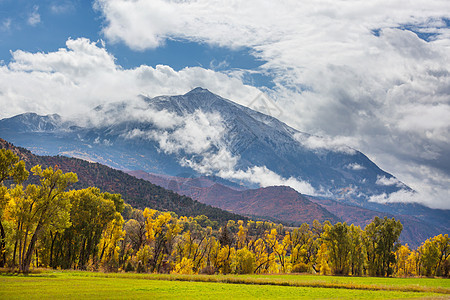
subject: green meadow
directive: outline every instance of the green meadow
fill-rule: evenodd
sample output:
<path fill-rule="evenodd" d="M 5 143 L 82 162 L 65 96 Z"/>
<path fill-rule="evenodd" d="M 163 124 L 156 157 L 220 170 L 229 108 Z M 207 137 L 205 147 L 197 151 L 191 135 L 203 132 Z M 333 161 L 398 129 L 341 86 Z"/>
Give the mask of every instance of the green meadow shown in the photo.
<path fill-rule="evenodd" d="M 68 271 L 44 271 L 36 274 L 22 275 L 2 273 L 0 277 L 0 299 L 142 299 L 174 298 L 197 299 L 219 299 L 223 298 L 236 299 L 243 298 L 274 299 L 310 298 L 317 299 L 380 299 L 419 298 L 446 299 L 450 298 L 450 279 L 402 278 L 345 277 L 327 276 L 297 275 L 167 275 L 153 274 L 103 273 Z"/>

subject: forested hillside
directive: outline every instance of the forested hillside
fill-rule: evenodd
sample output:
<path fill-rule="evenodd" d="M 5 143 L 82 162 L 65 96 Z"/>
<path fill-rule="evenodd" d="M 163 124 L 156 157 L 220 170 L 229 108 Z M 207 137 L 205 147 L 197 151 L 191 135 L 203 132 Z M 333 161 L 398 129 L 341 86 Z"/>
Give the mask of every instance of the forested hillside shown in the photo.
<path fill-rule="evenodd" d="M 247 220 L 247 218 L 212 206 L 203 204 L 188 197 L 179 195 L 142 179 L 138 179 L 121 171 L 96 163 L 92 163 L 79 159 L 60 156 L 41 156 L 35 155 L 26 149 L 20 147 L 16 147 L 7 141 L 0 139 L 0 148 L 8 149 L 14 152 L 19 158 L 25 162 L 28 169 L 35 165 L 41 165 L 43 168 L 48 167 L 56 167 L 60 169 L 64 172 L 75 172 L 78 176 L 78 182 L 73 185 L 73 188 L 78 189 L 94 186 L 98 187 L 102 192 L 117 193 L 121 194 L 125 202 L 136 208 L 142 209 L 148 207 L 162 211 L 173 211 L 179 215 L 188 216 L 206 215 L 213 221 L 217 221 L 223 223 L 229 220 Z M 33 181 L 33 177 L 30 177 L 29 181 Z"/>

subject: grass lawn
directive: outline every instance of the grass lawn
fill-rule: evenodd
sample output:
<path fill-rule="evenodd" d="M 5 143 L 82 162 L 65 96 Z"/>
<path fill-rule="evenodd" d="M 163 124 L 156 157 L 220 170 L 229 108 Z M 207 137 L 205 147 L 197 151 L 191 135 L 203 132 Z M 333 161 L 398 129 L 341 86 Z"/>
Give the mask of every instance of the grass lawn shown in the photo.
<path fill-rule="evenodd" d="M 361 299 L 438 298 L 446 299 L 450 298 L 449 279 L 410 279 L 374 278 L 331 277 L 303 275 L 262 275 L 240 276 L 190 276 L 139 274 L 126 274 L 81 272 L 69 271 L 51 271 L 27 276 L 0 274 L 0 299 L 136 299 L 143 298 L 150 299 L 159 298 L 218 299 L 225 298 L 234 299 L 238 298 L 279 299 L 305 298 L 324 299 Z M 287 286 L 282 284 L 290 282 L 311 282 L 316 281 L 320 285 L 321 281 L 333 283 L 333 281 L 349 284 L 349 288 L 357 282 L 364 285 L 370 285 L 372 281 L 376 284 L 388 288 L 392 286 L 403 286 L 401 290 L 373 290 L 340 288 Z M 406 290 L 410 286 L 418 286 L 430 290 L 426 292 L 415 292 Z M 223 283 L 231 278 L 242 281 L 240 284 Z M 189 281 L 202 279 L 215 282 Z"/>

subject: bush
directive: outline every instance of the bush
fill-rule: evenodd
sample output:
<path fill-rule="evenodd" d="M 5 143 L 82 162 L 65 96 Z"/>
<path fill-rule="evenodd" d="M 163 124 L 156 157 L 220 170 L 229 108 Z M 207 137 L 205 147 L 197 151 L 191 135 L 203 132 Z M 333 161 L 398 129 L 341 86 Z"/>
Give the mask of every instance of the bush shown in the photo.
<path fill-rule="evenodd" d="M 132 263 L 130 262 L 132 261 L 128 261 L 125 268 L 125 272 L 134 272 L 135 270 L 135 269 Z"/>
<path fill-rule="evenodd" d="M 294 273 L 303 273 L 308 272 L 309 268 L 307 264 L 300 262 L 302 263 L 298 263 L 293 266 L 291 272 Z"/>
<path fill-rule="evenodd" d="M 142 263 L 141 261 L 138 261 L 136 269 L 137 274 L 138 273 L 144 273 L 146 272 L 146 268 L 145 267 Z"/>
<path fill-rule="evenodd" d="M 203 268 L 199 271 L 199 274 L 212 275 L 214 275 L 216 272 L 215 268 L 212 266 L 207 266 Z"/>

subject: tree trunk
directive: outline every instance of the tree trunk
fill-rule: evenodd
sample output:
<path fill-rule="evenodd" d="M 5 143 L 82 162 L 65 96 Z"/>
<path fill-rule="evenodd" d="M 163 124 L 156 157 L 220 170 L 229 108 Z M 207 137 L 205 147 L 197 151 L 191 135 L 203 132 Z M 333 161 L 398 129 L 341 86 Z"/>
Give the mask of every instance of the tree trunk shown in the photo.
<path fill-rule="evenodd" d="M 0 219 L 0 255 L 1 253 L 0 260 L 0 267 L 4 267 L 6 262 L 6 234 L 4 230 L 4 228 Z"/>
<path fill-rule="evenodd" d="M 31 262 L 32 256 L 34 251 L 38 236 L 40 232 L 42 227 L 42 223 L 38 223 L 38 224 L 34 233 L 31 240 L 22 263 L 21 266 L 21 271 L 24 273 L 28 273 Z"/>
<path fill-rule="evenodd" d="M 57 236 L 58 232 L 55 232 L 55 234 L 53 238 L 53 234 L 54 233 L 50 232 L 51 238 L 51 242 L 50 255 L 50 259 L 49 263 L 50 267 L 55 268 L 53 261 L 53 258 L 54 246 Z"/>

